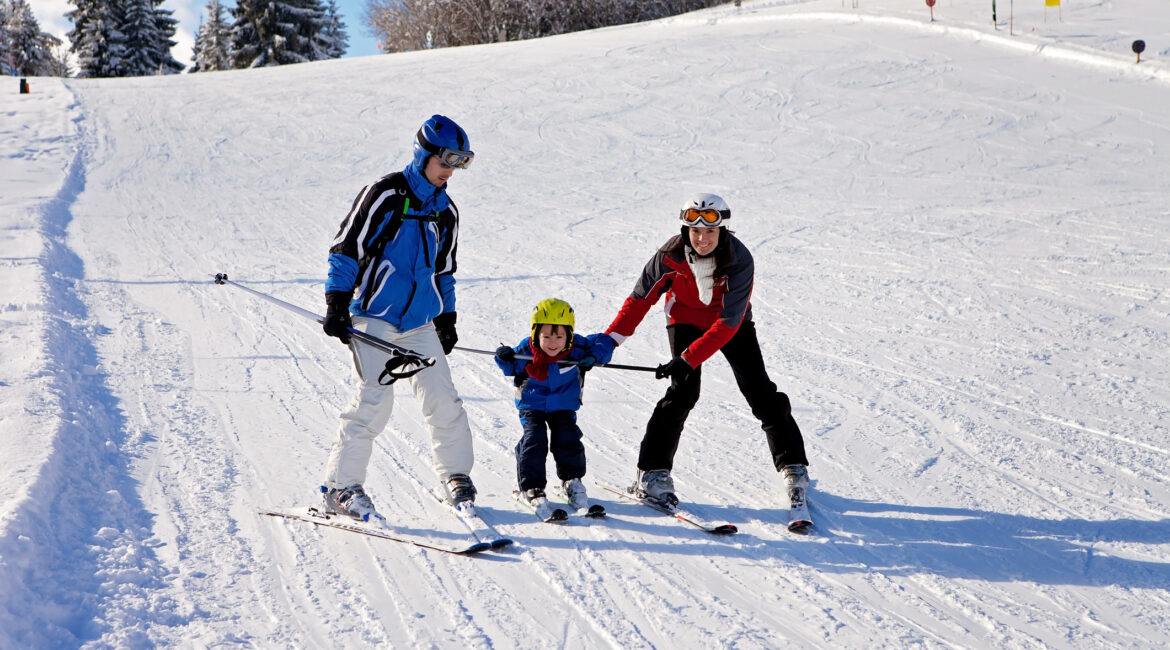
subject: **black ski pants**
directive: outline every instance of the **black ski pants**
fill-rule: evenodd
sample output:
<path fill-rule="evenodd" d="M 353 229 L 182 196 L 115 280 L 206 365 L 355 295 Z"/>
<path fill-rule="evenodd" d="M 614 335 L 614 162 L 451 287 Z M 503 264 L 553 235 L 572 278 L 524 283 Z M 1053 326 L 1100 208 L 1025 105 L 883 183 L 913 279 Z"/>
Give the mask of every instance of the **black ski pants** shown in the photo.
<path fill-rule="evenodd" d="M 753 415 L 760 421 L 768 443 L 774 465 L 778 471 L 790 464 L 808 465 L 802 436 L 792 415 L 789 397 L 777 388 L 767 375 L 753 322 L 746 319 L 730 341 L 720 350 L 730 365 L 739 388 L 752 410 Z M 688 415 L 697 402 L 700 392 L 702 365 L 680 383 L 673 380 L 664 397 L 658 402 L 648 423 L 641 445 L 638 466 L 640 470 L 672 469 L 674 456 Z M 677 324 L 666 327 L 672 352 L 675 358 L 703 334 L 703 329 L 690 325 Z"/>
<path fill-rule="evenodd" d="M 586 468 L 585 450 L 582 441 L 583 434 L 576 422 L 576 411 L 566 410 L 548 412 L 523 408 L 520 412 L 523 434 L 515 449 L 519 489 L 523 491 L 534 488 L 544 489 L 546 485 L 546 460 L 550 444 L 558 476 L 561 481 L 584 477 Z"/>

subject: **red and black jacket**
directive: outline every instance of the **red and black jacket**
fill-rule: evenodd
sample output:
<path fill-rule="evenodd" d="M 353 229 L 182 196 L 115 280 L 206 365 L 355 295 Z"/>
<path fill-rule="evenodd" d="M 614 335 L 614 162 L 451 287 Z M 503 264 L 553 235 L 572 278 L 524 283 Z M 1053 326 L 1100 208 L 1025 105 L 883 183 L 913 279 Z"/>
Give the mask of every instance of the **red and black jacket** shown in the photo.
<path fill-rule="evenodd" d="M 680 236 L 676 236 L 665 244 L 646 265 L 631 295 L 625 300 L 618 314 L 605 332 L 619 344 L 632 335 L 652 306 L 665 294 L 666 298 L 665 309 L 669 324 L 685 324 L 698 327 L 705 332 L 683 352 L 682 357 L 693 367 L 697 367 L 717 352 L 733 337 L 744 320 L 751 318 L 750 298 L 754 282 L 754 261 L 746 246 L 726 230 L 727 262 L 720 264 L 715 273 L 712 297 L 709 304 L 701 303 L 695 278 L 685 258 L 687 248 L 679 245 Z"/>

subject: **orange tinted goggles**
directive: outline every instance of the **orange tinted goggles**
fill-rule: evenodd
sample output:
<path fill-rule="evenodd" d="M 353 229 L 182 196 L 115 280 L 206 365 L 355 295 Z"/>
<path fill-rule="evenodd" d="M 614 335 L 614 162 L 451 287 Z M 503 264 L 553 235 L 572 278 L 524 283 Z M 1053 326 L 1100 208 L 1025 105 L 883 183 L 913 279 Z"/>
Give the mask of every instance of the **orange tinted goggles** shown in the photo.
<path fill-rule="evenodd" d="M 689 225 L 693 225 L 701 222 L 710 225 L 718 225 L 722 220 L 722 216 L 718 210 L 708 208 L 706 209 L 688 208 L 682 214 L 682 220 Z"/>

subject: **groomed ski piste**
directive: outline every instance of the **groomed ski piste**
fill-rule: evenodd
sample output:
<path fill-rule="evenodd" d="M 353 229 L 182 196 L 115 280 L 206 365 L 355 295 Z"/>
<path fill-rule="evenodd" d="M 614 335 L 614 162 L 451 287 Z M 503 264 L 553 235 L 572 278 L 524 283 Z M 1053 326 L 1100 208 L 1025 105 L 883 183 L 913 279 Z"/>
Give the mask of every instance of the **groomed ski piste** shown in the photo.
<path fill-rule="evenodd" d="M 30 79 L 30 96 L 5 82 L 0 110 L 0 648 L 120 647 L 751 648 L 1144 648 L 1170 645 L 1170 111 L 1170 5 L 1162 0 L 1065 0 L 1059 11 L 1031 1 L 1000 2 L 998 31 L 985 0 L 937 0 L 933 24 L 922 0 L 745 1 L 666 20 L 526 42 L 351 59 L 273 69 L 120 80 Z M 546 526 L 510 500 L 519 427 L 510 385 L 487 356 L 455 352 L 449 359 L 476 434 L 478 509 L 514 546 L 465 557 L 259 515 L 257 509 L 313 505 L 340 409 L 350 397 L 348 353 L 314 325 L 211 280 L 214 272 L 314 311 L 322 311 L 327 246 L 362 185 L 405 165 L 415 129 L 434 112 L 451 116 L 467 129 L 478 158 L 450 184 L 462 216 L 457 289 L 460 345 L 488 349 L 523 335 L 532 304 L 554 295 L 572 303 L 583 334 L 605 328 L 654 249 L 677 230 L 677 205 L 694 191 L 721 193 L 733 208 L 732 227 L 755 255 L 754 314 L 771 377 L 790 395 L 811 456 L 813 534 L 787 533 L 782 488 L 758 428 L 721 357 L 705 364 L 703 396 L 688 422 L 673 472 L 683 503 L 701 517 L 737 524 L 738 535 L 712 536 L 597 488 L 630 483 L 644 422 L 666 386 L 643 372 L 591 371 L 582 408 L 591 495 L 607 505 L 606 519 Z M 465 540 L 465 530 L 438 505 L 422 418 L 409 390 L 402 388 L 390 429 L 377 442 L 367 489 L 396 525 Z M 655 366 L 667 356 L 659 308 L 615 355 L 614 363 Z M 1148 43 L 1139 65 L 1129 47 L 1135 38 Z"/>

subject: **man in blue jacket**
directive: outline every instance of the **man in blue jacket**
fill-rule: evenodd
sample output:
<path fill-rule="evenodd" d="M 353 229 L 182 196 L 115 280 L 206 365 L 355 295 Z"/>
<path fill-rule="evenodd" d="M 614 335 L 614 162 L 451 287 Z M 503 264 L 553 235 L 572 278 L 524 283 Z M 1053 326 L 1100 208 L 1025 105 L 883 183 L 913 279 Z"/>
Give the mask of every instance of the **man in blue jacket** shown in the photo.
<path fill-rule="evenodd" d="M 465 131 L 446 116 L 434 115 L 417 131 L 413 160 L 404 170 L 386 176 L 360 191 L 330 248 L 324 331 L 350 346 L 355 364 L 356 395 L 341 415 L 341 424 L 328 461 L 323 489 L 325 510 L 367 520 L 376 509 L 363 488 L 374 440 L 388 424 L 393 406 L 393 387 L 378 381 L 390 355 L 350 339 L 351 327 L 436 360 L 433 365 L 406 379 L 419 400 L 430 431 L 434 466 L 453 506 L 474 499 L 476 492 L 469 476 L 473 463 L 472 439 L 468 420 L 445 359 L 457 342 L 454 280 L 458 231 L 458 210 L 445 191 L 453 170 L 466 168 L 474 157 Z"/>

